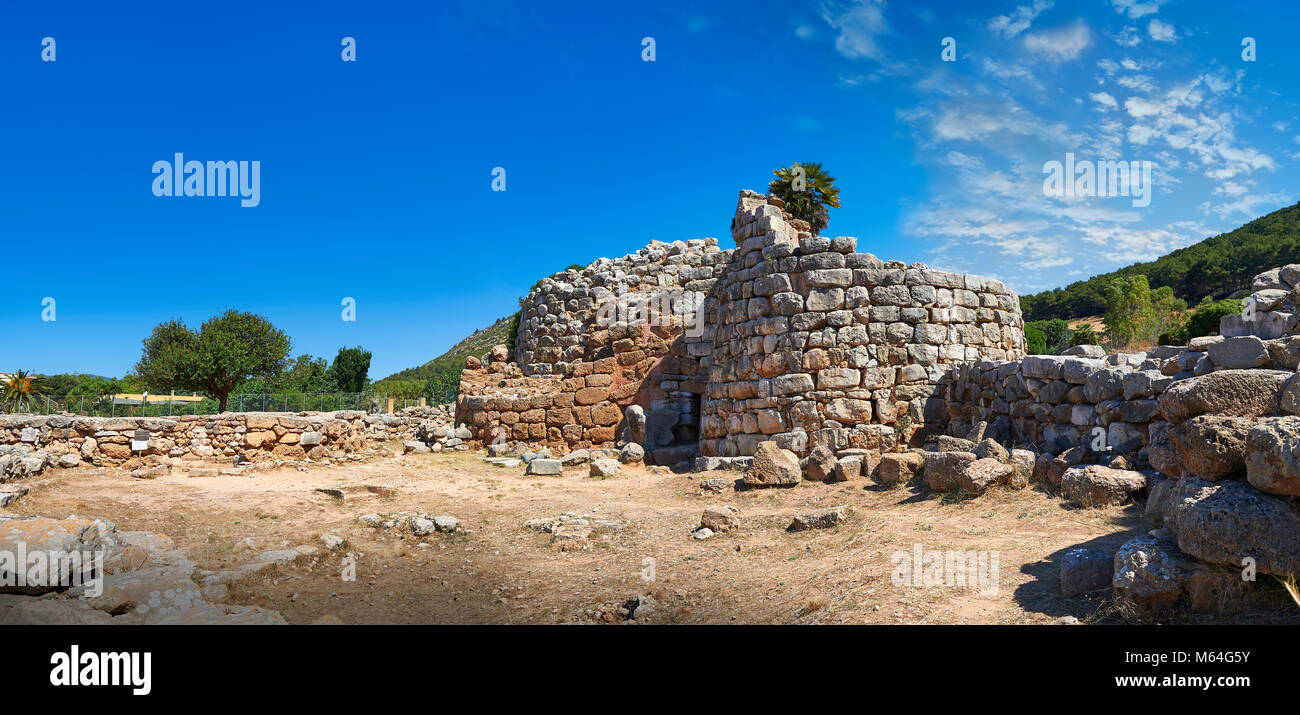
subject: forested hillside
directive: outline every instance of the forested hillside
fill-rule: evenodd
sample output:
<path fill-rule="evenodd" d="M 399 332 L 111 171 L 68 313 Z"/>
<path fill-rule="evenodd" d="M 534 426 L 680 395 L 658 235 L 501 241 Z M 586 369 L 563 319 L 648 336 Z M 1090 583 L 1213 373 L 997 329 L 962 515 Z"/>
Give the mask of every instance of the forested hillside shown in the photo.
<path fill-rule="evenodd" d="M 1106 289 L 1114 278 L 1146 274 L 1151 289 L 1169 285 L 1177 297 L 1195 305 L 1206 296 L 1222 298 L 1238 291 L 1247 290 L 1254 275 L 1277 266 L 1300 262 L 1300 203 L 1266 215 L 1230 232 L 1212 237 L 1147 263 L 1139 263 L 1057 289 L 1021 297 L 1021 307 L 1027 322 L 1057 318 L 1067 319 L 1102 314 L 1106 307 Z"/>

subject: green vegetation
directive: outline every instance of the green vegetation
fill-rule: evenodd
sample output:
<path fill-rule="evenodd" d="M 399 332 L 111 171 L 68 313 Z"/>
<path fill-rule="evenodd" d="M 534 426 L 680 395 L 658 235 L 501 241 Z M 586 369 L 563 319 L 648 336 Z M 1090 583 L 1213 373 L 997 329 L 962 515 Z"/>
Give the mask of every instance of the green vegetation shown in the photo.
<path fill-rule="evenodd" d="M 1239 314 L 1243 311 L 1243 301 L 1238 299 L 1229 299 L 1217 301 L 1212 301 L 1207 298 L 1196 309 L 1185 325 L 1186 339 L 1218 334 L 1221 316 Z"/>
<path fill-rule="evenodd" d="M 205 393 L 218 401 L 218 411 L 224 411 L 231 392 L 247 379 L 258 377 L 271 378 L 282 369 L 290 349 L 289 337 L 260 315 L 230 310 L 203 323 L 198 331 L 189 330 L 180 320 L 172 320 L 155 327 L 151 335 L 143 341 L 143 356 L 134 369 L 154 391 L 188 390 Z"/>
<path fill-rule="evenodd" d="M 1034 321 L 1058 318 L 1067 319 L 1104 313 L 1109 303 L 1111 281 L 1143 274 L 1151 287 L 1170 287 L 1175 297 L 1189 302 L 1228 297 L 1238 292 L 1248 290 L 1253 276 L 1268 269 L 1300 261 L 1300 203 L 1271 213 L 1230 232 L 1206 239 L 1189 247 L 1177 250 L 1152 262 L 1136 264 L 1058 289 L 1021 297 L 1021 307 L 1026 320 Z"/>
<path fill-rule="evenodd" d="M 6 409 L 12 409 L 16 411 L 31 409 L 35 404 L 44 388 L 41 378 L 25 370 L 19 370 L 7 378 L 3 385 L 4 404 Z"/>
<path fill-rule="evenodd" d="M 446 352 L 421 366 L 404 370 L 384 378 L 374 384 L 374 389 L 396 397 L 417 396 L 421 394 L 431 394 L 437 400 L 447 399 L 458 391 L 461 373 L 467 357 L 484 355 L 495 345 L 504 344 L 513 352 L 520 314 L 515 314 L 500 319 L 490 326 L 479 330 L 453 346 Z"/>
<path fill-rule="evenodd" d="M 1058 354 L 1070 346 L 1073 335 L 1066 320 L 1056 319 L 1045 321 L 1036 321 L 1025 323 L 1025 329 L 1028 354 Z"/>
<path fill-rule="evenodd" d="M 328 369 L 327 378 L 335 384 L 339 391 L 353 393 L 361 392 L 368 382 L 367 375 L 372 356 L 371 352 L 359 347 L 353 348 L 340 348 L 333 363 Z"/>
<path fill-rule="evenodd" d="M 815 236 L 829 224 L 828 208 L 840 208 L 839 189 L 834 186 L 835 178 L 826 173 L 820 163 L 804 162 L 774 170 L 775 179 L 769 183 L 769 192 L 784 201 L 788 212 L 794 217 L 808 222 Z"/>

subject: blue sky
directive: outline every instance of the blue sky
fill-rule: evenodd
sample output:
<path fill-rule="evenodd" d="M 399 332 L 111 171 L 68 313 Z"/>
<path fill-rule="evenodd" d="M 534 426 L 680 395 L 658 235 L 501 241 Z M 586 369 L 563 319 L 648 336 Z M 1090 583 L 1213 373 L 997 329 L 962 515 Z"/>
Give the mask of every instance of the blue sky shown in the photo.
<path fill-rule="evenodd" d="M 1152 2 L 958 2 L 530 3 L 478 0 L 472 2 L 246 3 L 6 3 L 0 10 L 0 157 L 0 234 L 14 263 L 0 292 L 0 369 L 123 375 L 134 363 L 151 326 L 177 316 L 193 326 L 228 307 L 263 313 L 292 337 L 295 352 L 332 357 L 339 346 L 360 344 L 374 351 L 372 378 L 421 364 L 477 328 L 512 312 L 531 283 L 568 265 L 632 252 L 650 242 L 717 236 L 724 247 L 738 189 L 764 189 L 775 166 L 819 160 L 838 178 L 843 204 L 825 234 L 859 236 L 860 251 L 1001 278 L 1025 294 L 1166 253 L 1294 202 L 1300 134 L 1296 91 L 1300 50 L 1289 36 L 1300 17 L 1290 3 Z M 188 159 L 260 161 L 261 205 L 244 209 L 234 197 L 154 197 L 152 165 L 179 152 Z M 1043 194 L 1043 164 L 1069 154 L 1081 159 L 1153 162 L 1151 205 L 1137 208 L 1125 197 L 1054 197 Z M 344 36 L 356 38 L 357 62 L 340 59 Z M 506 169 L 507 191 L 492 192 L 492 168 Z M 356 322 L 340 319 L 344 297 L 356 299 Z M 1242 61 L 1243 37 L 1256 39 L 1256 62 Z M 55 38 L 56 61 L 40 60 L 45 36 Z M 642 62 L 643 37 L 655 38 L 655 62 Z M 956 61 L 941 61 L 945 36 L 956 40 Z M 45 296 L 56 299 L 55 321 L 41 320 Z"/>

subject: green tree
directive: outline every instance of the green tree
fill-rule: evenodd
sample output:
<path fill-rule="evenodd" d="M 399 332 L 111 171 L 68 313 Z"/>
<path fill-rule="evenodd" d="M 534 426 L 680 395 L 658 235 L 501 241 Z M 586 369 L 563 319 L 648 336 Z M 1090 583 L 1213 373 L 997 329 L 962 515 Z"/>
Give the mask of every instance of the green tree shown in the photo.
<path fill-rule="evenodd" d="M 1151 299 L 1151 293 L 1146 275 L 1137 275 L 1112 279 L 1108 289 L 1107 310 L 1103 321 L 1106 327 L 1108 341 L 1117 348 L 1124 348 L 1147 333 L 1154 317 Z"/>
<path fill-rule="evenodd" d="M 329 374 L 329 366 L 326 358 L 317 358 L 309 354 L 303 354 L 298 356 L 293 360 L 280 380 L 279 390 L 283 391 L 309 394 L 334 391 L 334 387 L 331 382 Z"/>
<path fill-rule="evenodd" d="M 1218 301 L 1211 301 L 1207 299 L 1196 308 L 1186 323 L 1186 333 L 1188 339 L 1219 334 L 1220 318 L 1225 315 L 1240 314 L 1243 309 L 1243 301 L 1235 299 L 1230 299 Z"/>
<path fill-rule="evenodd" d="M 775 179 L 769 183 L 769 192 L 786 203 L 786 210 L 794 217 L 808 222 L 815 236 L 829 224 L 828 208 L 840 208 L 839 189 L 834 186 L 835 178 L 826 173 L 821 164 L 813 162 L 802 162 L 774 170 Z"/>
<path fill-rule="evenodd" d="M 187 390 L 202 392 L 217 400 L 219 411 L 225 412 L 228 395 L 245 380 L 275 376 L 282 368 L 290 349 L 290 339 L 260 315 L 230 310 L 203 323 L 198 331 L 189 330 L 180 319 L 157 325 L 151 335 L 143 341 L 143 356 L 134 368 L 149 389 L 158 391 Z"/>
<path fill-rule="evenodd" d="M 1025 328 L 1026 346 L 1027 355 L 1040 355 L 1046 353 L 1046 339 L 1043 331 L 1038 328 L 1028 324 Z"/>
<path fill-rule="evenodd" d="M 1031 327 L 1038 330 L 1043 334 L 1045 342 L 1045 354 L 1059 354 L 1070 345 L 1070 340 L 1072 336 L 1072 332 L 1067 322 L 1061 319 L 1054 319 L 1043 321 L 1033 321 L 1025 323 L 1026 331 Z"/>
<path fill-rule="evenodd" d="M 372 355 L 370 351 L 365 350 L 359 346 L 354 348 L 340 348 L 329 370 L 329 376 L 339 391 L 351 393 L 359 393 L 365 388 Z"/>
<path fill-rule="evenodd" d="M 1150 296 L 1152 308 L 1152 323 L 1148 331 L 1151 337 L 1164 334 L 1172 328 L 1179 326 L 1178 314 L 1188 310 L 1186 301 L 1176 297 L 1173 289 L 1169 286 L 1162 286 L 1150 291 Z"/>

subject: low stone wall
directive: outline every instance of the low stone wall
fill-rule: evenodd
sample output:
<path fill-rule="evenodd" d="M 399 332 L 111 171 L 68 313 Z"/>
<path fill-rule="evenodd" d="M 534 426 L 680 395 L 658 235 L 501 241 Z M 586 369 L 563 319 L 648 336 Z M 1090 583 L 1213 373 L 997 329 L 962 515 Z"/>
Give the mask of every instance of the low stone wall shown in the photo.
<path fill-rule="evenodd" d="M 614 377 L 619 365 L 614 357 L 570 364 L 571 376 L 523 376 L 516 363 L 508 363 L 504 346 L 497 346 L 485 366 L 472 357 L 463 373 L 457 405 L 457 420 L 466 424 L 478 445 L 515 444 L 517 450 L 550 447 L 561 450 L 614 446 L 624 411 L 614 400 L 619 396 L 631 398 L 638 383 L 627 381 L 615 386 Z"/>
<path fill-rule="evenodd" d="M 423 417 L 373 414 L 357 411 L 318 413 L 228 413 L 167 418 L 109 418 L 66 415 L 0 415 L 0 445 L 22 445 L 59 457 L 69 454 L 96 466 L 134 466 L 141 458 L 213 459 L 218 461 L 238 456 L 247 461 L 321 459 L 331 456 L 359 451 L 378 442 L 411 438 Z M 139 429 L 149 430 L 148 449 L 141 454 L 131 450 L 131 438 Z"/>

